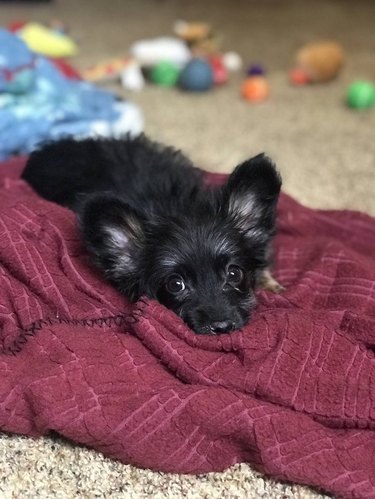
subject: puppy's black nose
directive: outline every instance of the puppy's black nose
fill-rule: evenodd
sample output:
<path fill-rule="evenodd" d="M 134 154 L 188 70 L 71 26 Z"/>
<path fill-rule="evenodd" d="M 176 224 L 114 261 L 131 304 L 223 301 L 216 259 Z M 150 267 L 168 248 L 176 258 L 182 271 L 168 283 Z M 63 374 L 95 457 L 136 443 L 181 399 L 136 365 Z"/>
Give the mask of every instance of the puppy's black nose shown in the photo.
<path fill-rule="evenodd" d="M 213 333 L 220 334 L 228 332 L 233 330 L 234 329 L 234 325 L 233 321 L 229 320 L 224 320 L 226 321 L 216 321 L 211 323 L 209 327 L 210 327 L 210 329 Z"/>

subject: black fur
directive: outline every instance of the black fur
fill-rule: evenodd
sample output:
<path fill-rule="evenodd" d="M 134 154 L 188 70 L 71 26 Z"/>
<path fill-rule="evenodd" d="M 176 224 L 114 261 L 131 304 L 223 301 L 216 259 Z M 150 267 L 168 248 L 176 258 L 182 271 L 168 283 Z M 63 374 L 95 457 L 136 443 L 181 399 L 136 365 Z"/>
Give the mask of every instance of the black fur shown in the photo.
<path fill-rule="evenodd" d="M 86 139 L 82 141 L 67 139 L 47 145 L 32 154 L 22 175 L 41 196 L 77 211 L 83 239 L 96 264 L 116 287 L 134 301 L 143 294 L 158 300 L 177 314 L 197 333 L 206 334 L 227 332 L 242 327 L 248 320 L 256 301 L 254 292 L 260 275 L 269 267 L 270 245 L 275 229 L 275 210 L 281 184 L 280 178 L 272 162 L 263 153 L 236 167 L 225 186 L 217 188 L 204 188 L 201 172 L 179 151 L 156 144 L 142 136 L 137 138 L 111 139 Z"/>

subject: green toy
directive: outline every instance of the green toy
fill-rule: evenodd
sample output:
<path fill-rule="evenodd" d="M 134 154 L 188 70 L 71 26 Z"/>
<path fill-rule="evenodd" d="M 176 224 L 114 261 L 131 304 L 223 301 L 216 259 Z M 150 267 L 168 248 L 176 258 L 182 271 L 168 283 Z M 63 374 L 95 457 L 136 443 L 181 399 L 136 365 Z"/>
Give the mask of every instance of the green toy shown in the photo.
<path fill-rule="evenodd" d="M 167 61 L 161 61 L 154 66 L 151 71 L 150 76 L 151 81 L 156 84 L 162 86 L 170 87 L 176 85 L 180 73 L 180 69 L 174 64 Z"/>
<path fill-rule="evenodd" d="M 375 105 L 375 85 L 368 81 L 357 81 L 349 86 L 347 93 L 347 104 L 351 107 L 360 110 L 367 109 Z"/>

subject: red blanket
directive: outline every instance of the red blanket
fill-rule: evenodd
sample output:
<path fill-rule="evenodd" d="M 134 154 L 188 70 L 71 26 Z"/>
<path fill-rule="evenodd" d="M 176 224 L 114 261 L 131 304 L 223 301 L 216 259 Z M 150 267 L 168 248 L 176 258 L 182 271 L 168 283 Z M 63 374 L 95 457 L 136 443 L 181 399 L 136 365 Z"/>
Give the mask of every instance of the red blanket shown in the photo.
<path fill-rule="evenodd" d="M 17 177 L 22 164 L 18 161 L 0 167 L 0 428 L 4 431 L 36 436 L 53 431 L 123 462 L 166 472 L 199 473 L 222 470 L 237 462 L 246 462 L 276 478 L 315 486 L 344 497 L 375 497 L 375 262 L 375 221 L 368 216 L 348 211 L 334 212 L 306 209 L 285 195 L 280 200 L 276 276 L 287 289 L 282 295 L 259 292 L 259 306 L 251 323 L 241 331 L 219 337 L 200 337 L 191 332 L 175 315 L 157 303 L 143 300 L 132 306 L 97 274 L 79 240 L 72 212 L 40 199 Z"/>

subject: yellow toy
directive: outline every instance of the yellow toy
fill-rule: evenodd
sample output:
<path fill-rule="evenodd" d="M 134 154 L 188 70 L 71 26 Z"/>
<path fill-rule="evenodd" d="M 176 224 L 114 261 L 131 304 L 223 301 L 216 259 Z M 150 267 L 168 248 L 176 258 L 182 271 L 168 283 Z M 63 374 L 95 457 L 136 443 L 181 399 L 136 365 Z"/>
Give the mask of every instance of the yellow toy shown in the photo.
<path fill-rule="evenodd" d="M 77 54 L 78 50 L 77 46 L 73 40 L 65 34 L 57 32 L 37 23 L 27 23 L 16 33 L 27 45 L 31 50 L 48 57 L 59 58 L 71 57 Z"/>

